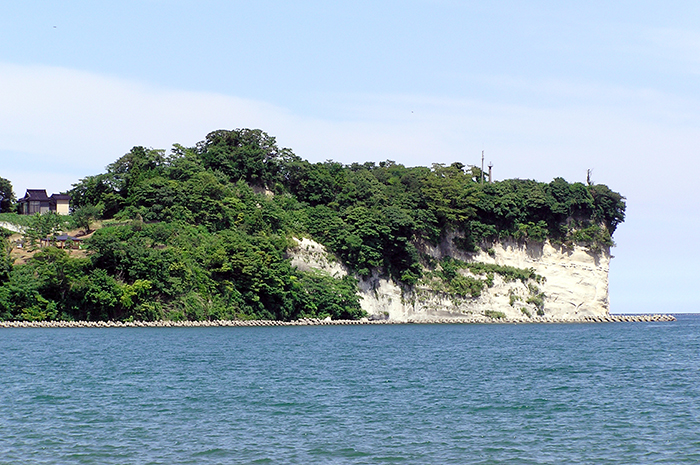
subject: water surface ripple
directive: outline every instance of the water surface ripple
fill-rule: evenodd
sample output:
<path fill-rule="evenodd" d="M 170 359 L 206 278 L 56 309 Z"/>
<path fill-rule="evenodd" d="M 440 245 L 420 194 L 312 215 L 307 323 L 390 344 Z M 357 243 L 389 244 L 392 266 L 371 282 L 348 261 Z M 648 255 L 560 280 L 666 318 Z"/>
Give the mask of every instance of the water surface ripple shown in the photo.
<path fill-rule="evenodd" d="M 589 464 L 700 463 L 700 317 L 680 315 L 677 322 L 649 323 L 521 325 L 445 325 L 67 329 L 0 329 L 0 464 L 250 464 L 259 463 L 386 464 Z"/>

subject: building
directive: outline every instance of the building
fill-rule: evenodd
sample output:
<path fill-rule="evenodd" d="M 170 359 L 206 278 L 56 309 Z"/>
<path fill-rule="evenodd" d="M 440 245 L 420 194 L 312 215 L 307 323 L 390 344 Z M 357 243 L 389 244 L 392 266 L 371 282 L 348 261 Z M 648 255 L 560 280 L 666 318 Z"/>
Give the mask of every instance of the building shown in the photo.
<path fill-rule="evenodd" d="M 50 201 L 49 205 L 50 211 L 53 211 L 61 215 L 68 215 L 70 211 L 69 210 L 69 206 L 71 197 L 67 194 L 53 194 L 49 197 Z"/>
<path fill-rule="evenodd" d="M 69 209 L 70 195 L 66 194 L 53 194 L 49 197 L 44 189 L 28 189 L 24 197 L 18 200 L 19 210 L 19 214 L 31 215 L 37 213 L 46 213 L 52 211 L 62 215 L 69 215 Z"/>

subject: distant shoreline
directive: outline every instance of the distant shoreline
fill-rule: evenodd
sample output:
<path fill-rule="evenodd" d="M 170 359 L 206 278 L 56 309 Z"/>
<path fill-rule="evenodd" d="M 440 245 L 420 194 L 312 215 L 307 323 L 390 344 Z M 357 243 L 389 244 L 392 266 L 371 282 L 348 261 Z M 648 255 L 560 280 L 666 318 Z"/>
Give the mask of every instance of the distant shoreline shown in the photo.
<path fill-rule="evenodd" d="M 223 320 L 201 321 L 136 321 L 130 322 L 114 321 L 0 321 L 0 328 L 125 328 L 148 327 L 254 327 L 277 326 L 329 326 L 352 325 L 391 325 L 414 324 L 505 324 L 594 323 L 653 322 L 666 322 L 677 321 L 674 316 L 667 314 L 650 314 L 648 315 L 609 315 L 597 317 L 585 317 L 578 319 L 564 319 L 549 317 L 539 317 L 515 319 L 501 318 L 494 319 L 483 317 L 478 317 L 427 319 L 409 319 L 404 321 L 394 320 L 372 320 L 364 318 L 360 320 L 342 320 L 302 319 L 288 322 L 272 320 Z"/>

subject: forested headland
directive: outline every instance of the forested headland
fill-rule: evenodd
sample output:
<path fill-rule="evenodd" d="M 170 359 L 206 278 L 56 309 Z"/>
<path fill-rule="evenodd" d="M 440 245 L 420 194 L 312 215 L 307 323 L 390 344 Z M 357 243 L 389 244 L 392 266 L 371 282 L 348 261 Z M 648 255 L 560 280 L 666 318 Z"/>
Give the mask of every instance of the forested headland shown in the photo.
<path fill-rule="evenodd" d="M 559 177 L 548 183 L 519 179 L 485 182 L 480 169 L 459 163 L 410 168 L 391 161 L 346 165 L 332 161 L 312 163 L 277 145 L 275 139 L 261 130 L 242 129 L 214 131 L 192 148 L 175 144 L 170 151 L 136 147 L 110 165 L 105 172 L 79 180 L 70 191 L 72 212 L 69 217 L 47 214 L 30 217 L 4 213 L 0 217 L 24 224 L 24 249 L 36 249 L 28 259 L 14 263 L 9 230 L 2 233 L 4 244 L 0 253 L 0 320 L 149 320 L 262 319 L 293 320 L 299 318 L 357 319 L 363 316 L 359 301 L 357 280 L 380 274 L 409 289 L 430 273 L 455 278 L 455 266 L 449 262 L 437 263 L 420 254 L 420 244 L 436 244 L 449 234 L 461 251 L 475 252 L 501 240 L 542 242 L 546 240 L 565 248 L 581 243 L 593 249 L 612 246 L 612 235 L 626 214 L 624 197 L 601 184 L 570 183 Z M 340 279 L 319 271 L 303 271 L 292 267 L 286 251 L 298 237 L 309 237 L 323 244 L 354 273 Z M 100 224 L 81 245 L 85 252 L 76 254 L 55 246 L 39 247 L 40 240 L 70 228 L 80 228 L 87 233 Z M 15 196 L 0 177 L 2 212 L 11 211 Z"/>

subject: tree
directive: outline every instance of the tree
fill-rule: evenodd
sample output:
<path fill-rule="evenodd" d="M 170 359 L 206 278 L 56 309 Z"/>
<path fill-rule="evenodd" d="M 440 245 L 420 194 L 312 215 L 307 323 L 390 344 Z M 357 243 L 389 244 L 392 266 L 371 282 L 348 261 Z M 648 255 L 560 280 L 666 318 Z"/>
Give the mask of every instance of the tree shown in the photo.
<path fill-rule="evenodd" d="M 88 205 L 101 205 L 102 216 L 106 218 L 110 218 L 115 214 L 122 209 L 125 203 L 125 199 L 117 190 L 118 181 L 113 174 L 101 174 L 96 176 L 89 176 L 80 180 L 73 187 L 69 192 L 71 196 L 71 206 L 75 209 Z"/>
<path fill-rule="evenodd" d="M 12 247 L 8 240 L 12 232 L 0 227 L 0 283 L 1 283 L 7 280 L 12 269 L 13 261 L 10 255 L 11 247 Z"/>
<path fill-rule="evenodd" d="M 438 164 L 433 164 L 432 172 L 423 181 L 423 195 L 429 207 L 435 214 L 442 224 L 459 224 L 473 218 L 476 213 L 476 207 L 479 201 L 478 186 L 463 170 L 463 165 L 459 163 L 454 163 L 448 167 Z"/>
<path fill-rule="evenodd" d="M 617 226 L 624 221 L 626 205 L 625 198 L 618 193 L 611 191 L 606 185 L 593 185 L 588 187 L 593 200 L 593 218 L 599 222 L 605 223 L 611 235 L 615 231 Z"/>
<path fill-rule="evenodd" d="M 142 180 L 160 175 L 162 169 L 166 162 L 166 158 L 164 150 L 154 149 L 150 149 L 140 146 L 135 146 L 129 152 L 107 167 L 109 174 L 113 176 L 115 190 L 119 192 L 122 196 L 126 198 L 132 193 L 132 189 L 139 184 Z"/>
<path fill-rule="evenodd" d="M 54 212 L 48 212 L 43 214 L 38 213 L 30 217 L 28 224 L 24 230 L 24 235 L 32 246 L 36 244 L 36 241 L 44 239 L 53 235 L 65 227 L 65 222 L 59 215 Z"/>
<path fill-rule="evenodd" d="M 71 215 L 73 219 L 78 227 L 84 229 L 87 234 L 91 232 L 90 226 L 92 222 L 99 218 L 101 213 L 99 208 L 93 205 L 85 205 L 74 210 Z"/>
<path fill-rule="evenodd" d="M 214 171 L 218 170 L 227 175 L 232 182 L 243 180 L 253 185 L 262 187 L 275 188 L 275 184 L 284 180 L 288 166 L 298 160 L 291 150 L 277 147 L 275 138 L 258 129 L 238 129 L 236 130 L 219 130 L 208 134 L 205 141 L 198 143 L 198 153 L 205 167 Z"/>
<path fill-rule="evenodd" d="M 16 199 L 13 190 L 12 185 L 10 181 L 4 178 L 0 177 L 0 212 L 6 213 L 11 211 Z"/>

